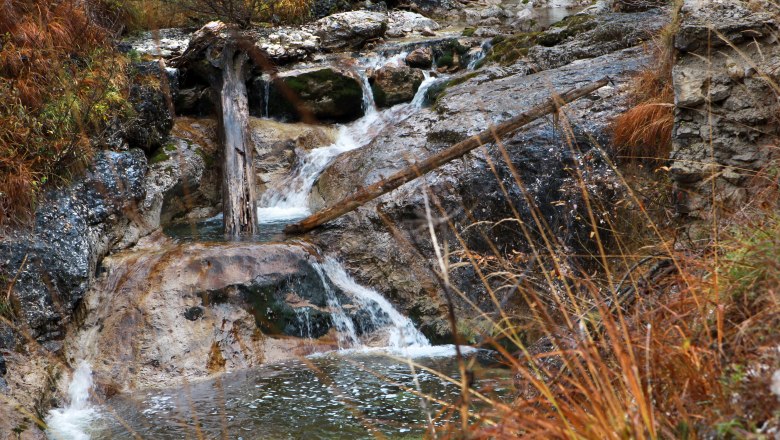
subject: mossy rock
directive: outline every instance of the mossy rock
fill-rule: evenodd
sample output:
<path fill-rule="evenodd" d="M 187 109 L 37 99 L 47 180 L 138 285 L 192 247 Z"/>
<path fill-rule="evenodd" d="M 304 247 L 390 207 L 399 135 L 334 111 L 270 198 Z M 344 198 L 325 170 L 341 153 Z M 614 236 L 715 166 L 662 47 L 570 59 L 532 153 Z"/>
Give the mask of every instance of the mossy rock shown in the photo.
<path fill-rule="evenodd" d="M 152 165 L 166 161 L 171 157 L 165 153 L 164 148 L 160 148 L 162 149 L 158 149 L 156 153 L 149 159 L 148 164 Z"/>
<path fill-rule="evenodd" d="M 298 109 L 276 86 L 271 86 L 269 102 L 269 115 L 282 120 L 295 121 L 302 119 L 304 113 L 308 113 L 316 119 L 325 121 L 342 122 L 351 121 L 363 115 L 362 103 L 363 99 L 363 93 L 361 85 L 356 79 L 330 68 L 326 68 L 283 77 L 284 85 L 296 95 L 302 107 Z"/>

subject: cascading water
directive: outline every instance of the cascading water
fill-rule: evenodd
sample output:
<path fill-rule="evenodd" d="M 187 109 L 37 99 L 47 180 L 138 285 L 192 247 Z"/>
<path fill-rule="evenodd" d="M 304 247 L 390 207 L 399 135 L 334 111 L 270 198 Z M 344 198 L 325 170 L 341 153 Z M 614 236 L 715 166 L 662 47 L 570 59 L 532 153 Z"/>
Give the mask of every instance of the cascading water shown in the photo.
<path fill-rule="evenodd" d="M 492 46 L 491 44 L 491 40 L 486 40 L 481 46 L 479 51 L 474 54 L 468 63 L 467 68 L 469 70 L 475 70 L 479 62 L 483 60 L 486 56 Z"/>
<path fill-rule="evenodd" d="M 70 401 L 67 407 L 60 409 L 52 409 L 45 420 L 48 427 L 47 434 L 50 438 L 61 440 L 90 440 L 90 435 L 85 431 L 99 415 L 89 402 L 89 392 L 93 385 L 91 366 L 86 362 L 81 361 L 75 371 L 68 389 L 68 396 Z"/>
<path fill-rule="evenodd" d="M 323 263 L 315 266 L 320 273 L 324 273 L 330 281 L 343 291 L 352 297 L 361 310 L 368 312 L 368 318 L 371 322 L 373 328 L 387 332 L 387 349 L 403 352 L 407 349 L 411 349 L 432 346 L 427 338 L 416 329 L 413 322 L 398 311 L 378 292 L 360 285 L 351 278 L 340 263 L 332 257 L 326 257 Z M 357 336 L 353 333 L 348 337 L 359 343 Z M 342 310 L 333 315 L 339 315 L 349 320 Z M 328 287 L 331 295 L 335 296 L 332 292 L 332 288 Z M 354 326 L 350 326 L 352 330 L 354 333 Z"/>
<path fill-rule="evenodd" d="M 319 175 L 339 154 L 367 145 L 386 127 L 406 119 L 423 105 L 427 91 L 434 81 L 429 72 L 425 72 L 425 78 L 419 87 L 414 98 L 410 103 L 402 104 L 380 111 L 376 109 L 367 73 L 368 70 L 391 63 L 397 63 L 405 57 L 405 52 L 391 57 L 362 61 L 363 66 L 356 69 L 363 91 L 364 116 L 350 124 L 340 126 L 335 143 L 328 146 L 313 149 L 300 159 L 292 174 L 267 190 L 259 200 L 258 219 L 260 223 L 272 223 L 288 221 L 301 218 L 311 214 L 308 203 L 309 193 Z"/>

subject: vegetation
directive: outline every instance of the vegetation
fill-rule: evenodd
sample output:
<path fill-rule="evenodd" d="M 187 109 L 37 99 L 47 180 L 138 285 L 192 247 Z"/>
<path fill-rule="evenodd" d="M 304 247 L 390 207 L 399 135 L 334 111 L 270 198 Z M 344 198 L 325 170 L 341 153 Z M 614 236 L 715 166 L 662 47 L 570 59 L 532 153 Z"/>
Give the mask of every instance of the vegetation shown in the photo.
<path fill-rule="evenodd" d="M 34 0 L 9 0 L 0 5 L 0 95 L 4 97 L 0 102 L 0 225 L 23 222 L 30 214 L 43 185 L 50 181 L 63 182 L 87 164 L 95 148 L 101 148 L 109 128 L 122 118 L 129 116 L 124 58 L 113 51 L 106 42 L 111 30 L 92 18 L 92 3 L 73 0 L 57 2 Z"/>
<path fill-rule="evenodd" d="M 674 117 L 674 95 L 671 76 L 674 63 L 673 37 L 679 25 L 678 19 L 681 3 L 677 5 L 672 20 L 652 42 L 651 49 L 655 62 L 651 68 L 642 71 L 635 77 L 630 98 L 631 108 L 613 122 L 613 143 L 615 151 L 621 161 L 645 163 L 653 165 L 661 165 L 668 159 L 671 149 L 671 142 Z"/>

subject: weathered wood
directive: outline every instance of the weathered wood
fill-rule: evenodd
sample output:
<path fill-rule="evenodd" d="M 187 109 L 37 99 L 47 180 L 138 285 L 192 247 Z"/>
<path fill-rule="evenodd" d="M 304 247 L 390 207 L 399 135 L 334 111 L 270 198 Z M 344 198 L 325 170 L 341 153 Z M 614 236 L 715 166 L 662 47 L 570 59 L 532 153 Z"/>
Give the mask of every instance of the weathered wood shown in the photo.
<path fill-rule="evenodd" d="M 257 218 L 253 158 L 253 148 L 249 143 L 248 106 L 245 73 L 247 69 L 248 56 L 231 45 L 226 45 L 222 54 L 222 84 L 220 96 L 222 115 L 221 129 L 223 136 L 223 217 L 225 234 L 231 236 L 254 234 L 257 226 Z"/>
<path fill-rule="evenodd" d="M 387 178 L 368 186 L 345 198 L 329 207 L 317 212 L 297 223 L 289 225 L 283 231 L 288 234 L 307 232 L 325 223 L 352 211 L 370 201 L 449 162 L 462 156 L 480 146 L 495 141 L 517 130 L 523 126 L 543 116 L 558 110 L 560 106 L 587 95 L 608 84 L 610 79 L 605 78 L 579 88 L 549 98 L 546 102 L 531 109 L 494 127 L 490 127 L 486 130 L 422 161 L 415 163 Z"/>

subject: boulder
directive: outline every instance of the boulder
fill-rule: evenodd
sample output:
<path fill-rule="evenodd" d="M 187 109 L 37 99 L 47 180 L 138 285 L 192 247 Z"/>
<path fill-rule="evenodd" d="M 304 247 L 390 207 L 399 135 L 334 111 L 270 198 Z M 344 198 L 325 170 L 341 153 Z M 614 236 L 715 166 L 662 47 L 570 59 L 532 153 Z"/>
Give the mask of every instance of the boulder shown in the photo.
<path fill-rule="evenodd" d="M 422 47 L 414 50 L 407 55 L 405 59 L 406 63 L 411 67 L 426 69 L 430 68 L 433 62 L 433 50 L 429 47 Z"/>
<path fill-rule="evenodd" d="M 327 278 L 315 269 L 316 257 L 306 248 L 300 245 L 241 243 L 203 244 L 177 244 L 159 234 L 145 238 L 134 250 L 114 255 L 104 260 L 102 275 L 84 299 L 85 321 L 73 335 L 73 343 L 66 354 L 67 359 L 83 359 L 91 363 L 96 384 L 122 391 L 180 384 L 182 379 L 193 380 L 221 371 L 243 369 L 306 354 L 306 343 L 286 336 L 318 337 L 327 333 L 331 326 L 328 298 L 332 293 L 343 306 L 352 300 L 336 288 L 326 289 Z"/>
<path fill-rule="evenodd" d="M 319 38 L 322 49 L 329 51 L 356 49 L 360 48 L 368 41 L 382 37 L 387 29 L 388 23 L 387 15 L 378 12 L 360 11 L 351 11 L 331 15 L 318 20 L 311 25 L 314 34 Z"/>
<path fill-rule="evenodd" d="M 370 80 L 375 102 L 379 107 L 386 107 L 405 102 L 410 102 L 414 97 L 420 85 L 424 79 L 423 71 L 402 65 L 394 65 L 390 64 L 376 70 Z"/>
<path fill-rule="evenodd" d="M 405 35 L 413 33 L 430 33 L 440 29 L 440 25 L 435 21 L 415 12 L 397 10 L 391 11 L 388 15 L 388 21 L 387 36 L 395 38 L 402 37 Z"/>
<path fill-rule="evenodd" d="M 286 94 L 275 85 L 270 88 L 268 112 L 269 116 L 288 121 L 307 120 L 347 122 L 356 119 L 364 114 L 363 103 L 363 91 L 360 81 L 354 78 L 350 73 L 331 68 L 322 68 L 318 69 L 296 70 L 285 72 L 279 75 L 288 90 L 295 95 L 298 102 L 291 102 Z"/>
<path fill-rule="evenodd" d="M 125 139 L 131 147 L 137 147 L 149 153 L 164 144 L 173 125 L 171 110 L 169 106 L 170 96 L 176 94 L 178 74 L 174 69 L 164 69 L 156 62 L 137 63 L 130 66 L 132 80 L 128 99 L 135 111 L 136 115 L 123 129 Z"/>

